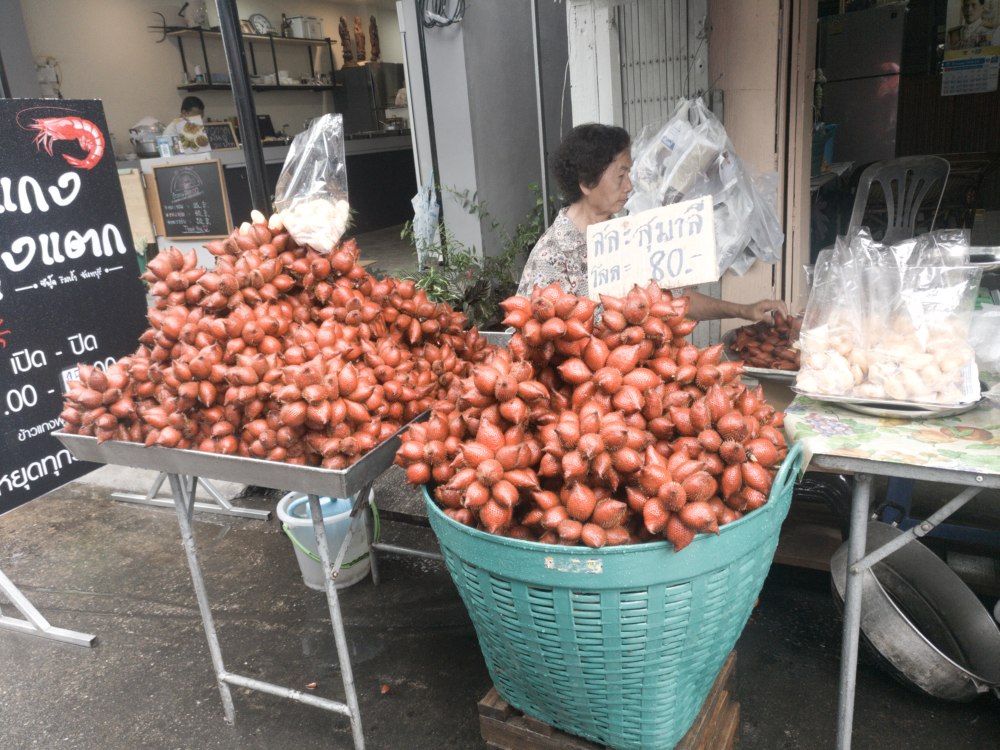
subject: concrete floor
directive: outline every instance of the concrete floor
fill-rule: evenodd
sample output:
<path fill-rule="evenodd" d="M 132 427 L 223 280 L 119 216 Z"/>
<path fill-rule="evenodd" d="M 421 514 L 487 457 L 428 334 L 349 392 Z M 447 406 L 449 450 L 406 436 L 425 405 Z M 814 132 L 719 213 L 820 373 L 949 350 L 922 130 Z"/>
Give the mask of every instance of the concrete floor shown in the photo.
<path fill-rule="evenodd" d="M 0 748 L 59 748 L 64 750 L 344 748 L 353 747 L 347 718 L 260 693 L 234 689 L 236 725 L 226 725 L 173 510 L 112 501 L 112 490 L 149 487 L 153 473 L 106 468 L 0 517 L 0 567 L 53 625 L 97 635 L 93 649 L 59 643 L 0 629 Z M 381 583 L 376 588 L 369 577 L 340 593 L 368 749 L 377 750 L 483 748 L 476 705 L 491 686 L 470 621 L 443 564 L 387 554 L 380 558 Z M 293 551 L 275 519 L 257 521 L 196 513 L 195 534 L 226 664 L 233 671 L 302 690 L 315 681 L 317 695 L 342 699 L 343 692 L 324 594 L 304 587 Z M 740 750 L 814 750 L 833 747 L 836 716 L 840 626 L 826 574 L 775 565 L 738 645 L 735 698 L 741 705 Z M 968 704 L 952 704 L 916 695 L 867 663 L 860 667 L 854 746 L 860 750 L 979 750 L 1000 745 L 1000 705 L 993 695 Z M 375 485 L 387 541 L 433 549 L 436 543 L 429 529 L 392 519 L 419 517 L 420 498 L 394 466 Z M 234 503 L 272 510 L 281 493 L 249 488 Z M 219 483 L 219 489 L 228 497 L 246 488 Z M 17 616 L 17 611 L 1 600 L 4 615 Z"/>
<path fill-rule="evenodd" d="M 392 276 L 398 278 L 402 275 L 416 271 L 417 261 L 415 248 L 399 237 L 403 226 L 399 225 L 363 233 L 355 237 L 360 251 L 361 261 L 374 261 L 369 271 L 378 276 Z"/>

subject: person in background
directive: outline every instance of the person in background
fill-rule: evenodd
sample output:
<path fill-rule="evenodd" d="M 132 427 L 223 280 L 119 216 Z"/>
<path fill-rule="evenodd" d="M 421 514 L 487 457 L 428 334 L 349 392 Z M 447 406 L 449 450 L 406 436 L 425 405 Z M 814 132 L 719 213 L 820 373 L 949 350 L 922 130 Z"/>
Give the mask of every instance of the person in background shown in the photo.
<path fill-rule="evenodd" d="M 181 115 L 166 126 L 163 135 L 173 138 L 179 145 L 179 153 L 196 153 L 210 150 L 209 142 L 204 130 L 202 119 L 205 107 L 203 102 L 200 98 L 193 96 L 188 96 L 181 102 Z"/>
<path fill-rule="evenodd" d="M 530 252 L 520 279 L 517 295 L 530 297 L 533 288 L 559 281 L 564 291 L 583 297 L 588 295 L 586 232 L 589 225 L 608 220 L 622 209 L 632 189 L 629 173 L 632 165 L 629 134 L 623 128 L 598 124 L 585 124 L 576 127 L 564 138 L 553 157 L 552 167 L 564 200 L 568 202 Z M 765 299 L 749 304 L 729 302 L 689 290 L 684 293 L 690 298 L 689 316 L 696 320 L 735 318 L 759 321 L 768 319 L 773 312 L 788 313 L 782 300 Z"/>

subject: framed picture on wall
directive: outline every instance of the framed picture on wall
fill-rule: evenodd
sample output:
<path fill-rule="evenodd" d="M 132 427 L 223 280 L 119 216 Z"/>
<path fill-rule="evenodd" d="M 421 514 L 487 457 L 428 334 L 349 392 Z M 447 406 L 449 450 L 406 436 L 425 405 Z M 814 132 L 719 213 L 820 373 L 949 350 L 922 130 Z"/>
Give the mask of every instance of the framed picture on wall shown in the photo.
<path fill-rule="evenodd" d="M 948 19 L 945 50 L 961 50 L 983 48 L 983 55 L 996 54 L 992 48 L 1000 47 L 1000 20 L 997 16 L 998 11 L 990 0 L 948 0 L 947 13 Z"/>
<path fill-rule="evenodd" d="M 254 28 L 252 23 L 248 20 L 241 20 L 241 32 L 244 34 L 255 34 L 256 32 Z"/>

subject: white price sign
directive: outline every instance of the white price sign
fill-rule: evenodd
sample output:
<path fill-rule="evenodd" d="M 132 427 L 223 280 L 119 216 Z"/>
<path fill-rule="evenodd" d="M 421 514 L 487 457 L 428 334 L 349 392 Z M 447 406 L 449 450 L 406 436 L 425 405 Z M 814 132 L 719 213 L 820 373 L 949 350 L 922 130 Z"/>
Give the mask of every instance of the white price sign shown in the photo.
<path fill-rule="evenodd" d="M 622 297 L 636 284 L 643 286 L 653 279 L 661 288 L 671 289 L 715 281 L 719 278 L 713 219 L 713 205 L 710 195 L 697 199 L 681 202 L 592 225 L 587 228 L 587 272 L 589 297 L 596 301 L 600 294 Z"/>

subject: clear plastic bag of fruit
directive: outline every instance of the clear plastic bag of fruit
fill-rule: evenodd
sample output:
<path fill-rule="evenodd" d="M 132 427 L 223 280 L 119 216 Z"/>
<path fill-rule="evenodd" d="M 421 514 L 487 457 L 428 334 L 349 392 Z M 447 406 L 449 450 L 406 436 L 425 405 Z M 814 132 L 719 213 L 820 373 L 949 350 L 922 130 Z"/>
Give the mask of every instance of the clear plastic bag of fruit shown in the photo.
<path fill-rule="evenodd" d="M 795 384 L 803 392 L 822 395 L 937 405 L 957 405 L 978 397 L 978 385 L 969 330 L 981 270 L 964 263 L 963 236 L 953 233 L 932 233 L 888 247 L 873 241 L 864 229 L 851 237 L 840 237 L 833 248 L 823 251 L 818 257 L 800 338 L 801 368 Z"/>
<path fill-rule="evenodd" d="M 308 129 L 294 138 L 277 182 L 275 196 L 275 222 L 280 222 L 297 242 L 324 253 L 331 253 L 346 230 L 349 218 L 348 188 L 344 144 L 342 114 L 326 114 L 313 120 Z"/>

